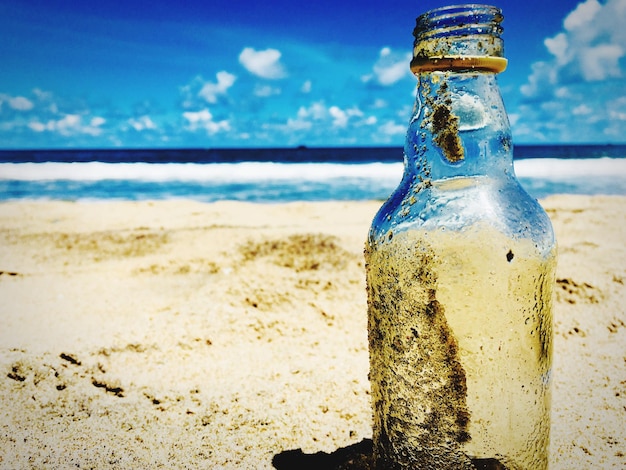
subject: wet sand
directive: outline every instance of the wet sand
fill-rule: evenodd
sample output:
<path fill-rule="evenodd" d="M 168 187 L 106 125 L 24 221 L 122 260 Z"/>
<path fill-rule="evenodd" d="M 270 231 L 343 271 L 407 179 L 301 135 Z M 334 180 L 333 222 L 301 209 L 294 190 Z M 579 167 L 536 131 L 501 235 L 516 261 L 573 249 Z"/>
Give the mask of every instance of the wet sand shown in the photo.
<path fill-rule="evenodd" d="M 188 201 L 155 202 L 9 202 L 0 206 L 0 468 L 301 468 L 305 463 L 328 469 L 367 449 L 371 435 L 363 248 L 366 232 L 380 202 L 301 203 L 262 205 L 228 202 L 205 204 Z M 556 288 L 551 469 L 626 468 L 626 345 L 626 197 L 555 196 L 541 201 L 552 219 L 560 245 Z"/>

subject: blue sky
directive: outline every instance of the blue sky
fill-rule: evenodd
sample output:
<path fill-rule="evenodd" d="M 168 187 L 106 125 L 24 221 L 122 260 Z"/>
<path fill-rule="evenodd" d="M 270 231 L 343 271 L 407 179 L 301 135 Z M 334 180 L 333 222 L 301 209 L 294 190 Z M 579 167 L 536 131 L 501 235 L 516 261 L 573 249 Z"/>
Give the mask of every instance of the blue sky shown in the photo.
<path fill-rule="evenodd" d="M 454 2 L 416 0 L 296 2 L 292 0 L 246 1 L 239 0 L 133 1 L 70 2 L 59 0 L 0 0 L 0 58 L 0 148 L 227 147 L 339 146 L 402 145 L 414 98 L 415 79 L 408 70 L 416 15 L 429 9 Z M 498 78 L 517 143 L 626 143 L 626 0 L 509 0 L 491 2 L 504 10 L 505 50 L 510 66 Z"/>

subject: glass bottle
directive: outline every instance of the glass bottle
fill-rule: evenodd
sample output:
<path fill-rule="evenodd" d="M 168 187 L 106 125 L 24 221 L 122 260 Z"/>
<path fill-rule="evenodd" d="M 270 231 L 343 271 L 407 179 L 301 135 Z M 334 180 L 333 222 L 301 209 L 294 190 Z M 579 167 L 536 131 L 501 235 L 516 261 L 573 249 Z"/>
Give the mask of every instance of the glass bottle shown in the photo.
<path fill-rule="evenodd" d="M 552 293 L 556 263 L 556 244 L 550 220 L 540 205 L 523 190 L 514 174 L 510 128 L 495 76 L 505 69 L 500 9 L 483 5 L 462 5 L 431 10 L 417 18 L 412 69 L 417 79 L 417 96 L 405 143 L 403 181 L 374 217 L 365 250 L 368 298 L 368 326 L 373 413 L 374 461 L 377 469 L 546 469 L 548 463 L 552 329 Z"/>

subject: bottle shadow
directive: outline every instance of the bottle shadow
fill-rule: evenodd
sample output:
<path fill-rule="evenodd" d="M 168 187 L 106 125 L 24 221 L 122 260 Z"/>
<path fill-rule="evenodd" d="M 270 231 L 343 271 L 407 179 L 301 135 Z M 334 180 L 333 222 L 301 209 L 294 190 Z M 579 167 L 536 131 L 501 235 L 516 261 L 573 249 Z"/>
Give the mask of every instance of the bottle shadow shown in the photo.
<path fill-rule="evenodd" d="M 333 470 L 370 470 L 372 461 L 372 439 L 365 439 L 360 442 L 338 449 L 331 453 L 319 452 L 312 454 L 306 454 L 301 449 L 287 450 L 275 455 L 272 460 L 273 467 L 278 470 L 299 470 L 305 468 L 315 468 Z"/>
<path fill-rule="evenodd" d="M 303 468 L 313 468 L 329 470 L 371 470 L 374 468 L 373 463 L 373 444 L 371 439 L 365 439 L 360 442 L 337 450 L 331 453 L 326 453 L 321 451 L 313 454 L 306 454 L 301 449 L 287 450 L 275 455 L 272 460 L 272 464 L 276 470 L 299 470 Z M 482 459 L 471 459 L 473 467 L 477 470 L 507 470 L 507 467 L 501 463 L 497 459 L 489 458 Z"/>

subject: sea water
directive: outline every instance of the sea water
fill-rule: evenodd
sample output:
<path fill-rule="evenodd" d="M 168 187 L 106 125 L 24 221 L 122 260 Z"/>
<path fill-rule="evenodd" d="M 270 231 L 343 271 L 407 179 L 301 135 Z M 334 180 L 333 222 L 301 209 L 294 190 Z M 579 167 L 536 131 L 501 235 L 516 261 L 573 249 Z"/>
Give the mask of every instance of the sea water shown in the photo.
<path fill-rule="evenodd" d="M 208 202 L 222 200 L 269 202 L 344 200 L 384 200 L 397 186 L 403 174 L 402 150 L 397 148 L 295 148 L 291 149 L 241 149 L 203 150 L 199 149 L 129 150 L 66 150 L 0 151 L 0 200 L 31 199 L 93 200 L 107 199 L 131 200 L 185 198 Z M 626 146 L 517 146 L 515 152 L 515 169 L 521 183 L 532 196 L 539 198 L 558 193 L 583 194 L 626 194 Z"/>

